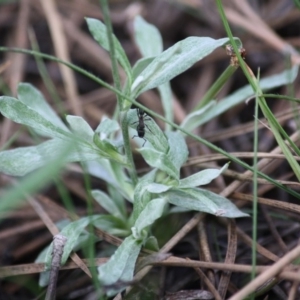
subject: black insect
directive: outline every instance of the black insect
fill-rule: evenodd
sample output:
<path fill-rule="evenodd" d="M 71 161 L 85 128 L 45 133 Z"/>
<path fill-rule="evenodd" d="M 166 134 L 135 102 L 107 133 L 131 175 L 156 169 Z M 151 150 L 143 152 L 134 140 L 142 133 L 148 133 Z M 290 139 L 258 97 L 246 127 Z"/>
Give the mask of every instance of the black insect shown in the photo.
<path fill-rule="evenodd" d="M 146 118 L 147 114 L 142 109 L 138 108 L 137 107 L 137 111 L 138 121 L 133 123 L 132 124 L 132 125 L 138 123 L 136 130 L 137 130 L 138 135 L 133 136 L 132 139 L 136 137 L 138 137 L 144 139 L 145 142 L 143 143 L 142 147 L 144 146 L 147 140 L 144 138 L 145 132 L 145 127 L 152 133 L 150 129 L 146 123 L 145 125 L 145 121 L 150 120 L 152 119 L 150 118 Z"/>

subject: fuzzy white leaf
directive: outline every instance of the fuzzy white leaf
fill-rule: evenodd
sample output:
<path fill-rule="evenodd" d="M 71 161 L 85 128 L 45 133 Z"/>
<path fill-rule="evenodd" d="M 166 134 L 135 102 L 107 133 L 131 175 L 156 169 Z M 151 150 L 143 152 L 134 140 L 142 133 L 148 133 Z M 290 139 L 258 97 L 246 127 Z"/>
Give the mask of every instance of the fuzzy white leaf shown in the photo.
<path fill-rule="evenodd" d="M 178 188 L 185 188 L 196 187 L 200 185 L 204 185 L 208 184 L 213 180 L 219 176 L 228 167 L 229 163 L 225 164 L 221 169 L 207 169 L 196 173 L 188 177 L 181 180 L 180 181 Z"/>

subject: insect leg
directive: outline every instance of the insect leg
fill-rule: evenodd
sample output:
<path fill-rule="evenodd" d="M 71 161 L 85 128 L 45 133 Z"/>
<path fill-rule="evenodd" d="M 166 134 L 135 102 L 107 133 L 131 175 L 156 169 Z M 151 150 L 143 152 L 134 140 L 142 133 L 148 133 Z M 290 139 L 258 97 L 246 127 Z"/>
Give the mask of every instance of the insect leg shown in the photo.
<path fill-rule="evenodd" d="M 144 142 L 142 146 L 143 148 L 144 146 L 147 141 L 145 138 L 137 136 L 138 135 L 135 135 L 131 138 L 134 139 L 136 137 L 141 138 L 145 141 Z"/>
<path fill-rule="evenodd" d="M 147 128 L 151 133 L 152 134 L 154 134 L 146 123 L 145 124 L 145 125 Z"/>
<path fill-rule="evenodd" d="M 144 137 L 143 140 L 144 138 L 144 142 L 142 146 L 143 148 L 144 146 L 147 141 Z"/>

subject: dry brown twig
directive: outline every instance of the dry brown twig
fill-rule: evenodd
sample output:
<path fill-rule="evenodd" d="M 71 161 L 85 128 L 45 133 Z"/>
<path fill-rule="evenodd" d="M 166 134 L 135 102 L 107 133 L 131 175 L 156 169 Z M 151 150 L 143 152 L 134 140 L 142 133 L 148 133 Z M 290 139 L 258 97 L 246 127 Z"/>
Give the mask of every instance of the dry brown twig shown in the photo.
<path fill-rule="evenodd" d="M 237 293 L 228 299 L 231 300 L 242 300 L 253 292 L 260 287 L 263 283 L 271 278 L 276 276 L 282 269 L 290 264 L 295 259 L 300 257 L 300 244 L 296 247 L 271 266 L 269 269 L 258 276 L 248 284 L 244 287 Z"/>

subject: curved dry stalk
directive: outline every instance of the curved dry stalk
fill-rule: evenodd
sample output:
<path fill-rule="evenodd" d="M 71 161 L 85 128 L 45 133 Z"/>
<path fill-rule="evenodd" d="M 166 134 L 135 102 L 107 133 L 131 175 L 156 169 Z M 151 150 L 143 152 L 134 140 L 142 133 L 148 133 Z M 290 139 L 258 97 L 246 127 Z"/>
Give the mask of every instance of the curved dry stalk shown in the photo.
<path fill-rule="evenodd" d="M 197 226 L 199 238 L 199 250 L 200 254 L 199 256 L 201 260 L 209 262 L 212 262 L 212 258 L 209 246 L 206 232 L 204 224 L 204 220 L 205 220 L 203 217 L 202 221 L 201 219 L 197 225 Z M 207 275 L 213 285 L 215 286 L 215 282 L 216 282 L 215 278 L 214 273 L 212 270 L 208 270 L 208 275 Z"/>
<path fill-rule="evenodd" d="M 226 264 L 233 264 L 235 261 L 237 250 L 237 239 L 236 224 L 234 219 L 232 219 L 228 221 L 228 227 L 227 225 L 228 231 L 228 244 L 226 256 L 225 261 Z M 231 275 L 232 272 L 227 271 L 222 273 L 220 281 L 218 286 L 218 290 L 220 294 L 222 299 L 226 299 L 225 298 L 230 281 Z"/>
<path fill-rule="evenodd" d="M 49 278 L 49 282 L 46 295 L 45 300 L 55 300 L 56 298 L 56 287 L 58 276 L 59 271 L 61 263 L 61 259 L 63 254 L 63 250 L 66 242 L 67 242 L 67 238 L 60 234 L 58 234 L 53 237 L 53 246 L 52 257 L 50 273 Z"/>
<path fill-rule="evenodd" d="M 271 278 L 276 276 L 282 269 L 288 265 L 294 260 L 300 257 L 300 245 L 298 245 L 298 246 L 285 255 L 266 271 L 261 274 L 252 281 L 237 293 L 228 300 L 242 300 L 253 292 L 258 288 L 266 281 Z"/>
<path fill-rule="evenodd" d="M 200 268 L 194 268 L 194 269 L 207 286 L 211 293 L 212 293 L 216 300 L 222 300 L 222 298 L 212 282 L 211 281 Z"/>

